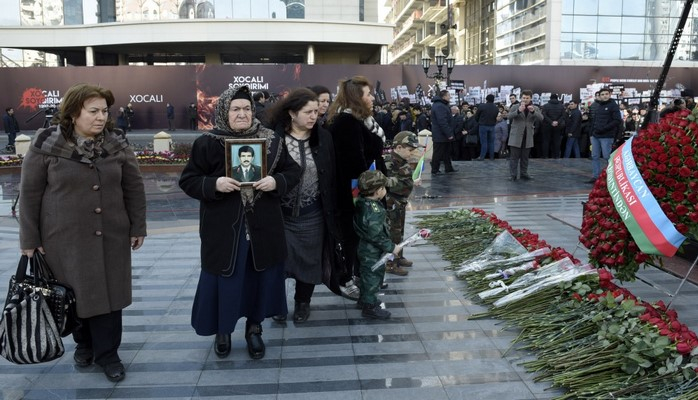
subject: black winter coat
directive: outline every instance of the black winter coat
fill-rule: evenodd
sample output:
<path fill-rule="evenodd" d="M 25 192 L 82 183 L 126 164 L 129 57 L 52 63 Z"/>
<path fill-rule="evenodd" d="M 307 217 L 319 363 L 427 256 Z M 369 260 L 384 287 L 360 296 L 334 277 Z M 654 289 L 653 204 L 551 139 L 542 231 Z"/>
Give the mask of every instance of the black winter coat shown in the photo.
<path fill-rule="evenodd" d="M 566 125 L 566 129 L 565 131 L 567 135 L 571 134 L 573 138 L 578 138 L 581 136 L 582 122 L 582 115 L 579 109 L 575 108 L 575 109 L 569 111 L 567 115 Z"/>
<path fill-rule="evenodd" d="M 485 126 L 495 126 L 497 122 L 496 119 L 499 114 L 499 108 L 492 102 L 487 102 L 478 105 L 478 109 L 474 117 L 478 121 L 478 125 Z"/>
<path fill-rule="evenodd" d="M 335 220 L 336 210 L 336 168 L 335 151 L 333 141 L 331 134 L 327 129 L 320 127 L 317 124 L 312 128 L 310 137 L 308 141 L 317 170 L 318 176 L 318 184 L 326 228 L 330 234 L 337 238 L 337 232 Z M 283 127 L 277 127 L 275 133 L 280 136 L 286 135 Z M 294 200 L 294 204 L 299 203 Z"/>
<path fill-rule="evenodd" d="M 542 107 L 543 123 L 544 125 L 551 126 L 553 121 L 558 121 L 558 127 L 561 127 L 565 125 L 566 113 L 564 105 L 560 101 L 556 99 L 552 99 Z"/>
<path fill-rule="evenodd" d="M 453 135 L 452 118 L 450 108 L 448 102 L 439 97 L 435 97 L 432 101 L 431 116 L 432 142 L 439 143 L 449 142 Z"/>
<path fill-rule="evenodd" d="M 605 102 L 597 101 L 594 110 L 592 122 L 591 135 L 598 138 L 615 138 L 615 137 L 622 122 L 623 122 L 618 104 L 613 100 L 611 99 Z"/>
<path fill-rule="evenodd" d="M 336 162 L 336 177 L 337 208 L 340 213 L 347 213 L 352 216 L 354 212 L 354 204 L 351 189 L 351 179 L 357 179 L 360 174 L 368 169 L 375 160 L 376 168 L 386 174 L 386 169 L 382 156 L 383 144 L 382 139 L 368 129 L 362 120 L 357 119 L 350 113 L 340 112 L 334 118 L 328 128 L 332 135 L 334 145 Z"/>
<path fill-rule="evenodd" d="M 193 144 L 191 156 L 180 177 L 179 185 L 187 195 L 200 201 L 200 228 L 202 269 L 216 275 L 231 276 L 234 270 L 239 233 L 246 234 L 240 225 L 244 218 L 251 243 L 251 248 L 255 269 L 260 271 L 284 261 L 287 255 L 282 213 L 280 206 L 280 198 L 298 184 L 300 176 L 300 167 L 289 155 L 281 137 L 260 126 L 259 131 L 266 131 L 264 135 L 272 135 L 267 155 L 267 173 L 276 180 L 276 190 L 269 192 L 255 192 L 256 202 L 246 210 L 243 206 L 240 192 L 222 193 L 216 191 L 216 179 L 226 175 L 225 169 L 226 163 L 225 150 L 221 140 L 205 134 L 196 139 Z M 212 133 L 225 136 L 226 132 L 213 130 Z"/>

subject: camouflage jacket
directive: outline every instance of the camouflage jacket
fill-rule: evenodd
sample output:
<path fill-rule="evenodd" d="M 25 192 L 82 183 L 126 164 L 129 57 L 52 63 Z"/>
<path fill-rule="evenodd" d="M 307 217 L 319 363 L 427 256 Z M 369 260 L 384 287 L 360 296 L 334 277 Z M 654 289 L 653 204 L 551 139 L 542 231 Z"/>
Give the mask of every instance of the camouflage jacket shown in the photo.
<path fill-rule="evenodd" d="M 360 262 L 376 262 L 383 254 L 394 251 L 395 244 L 391 241 L 386 220 L 386 211 L 382 204 L 378 201 L 367 199 L 362 196 L 358 198 L 355 206 L 356 210 L 354 217 L 354 228 L 357 235 L 360 239 L 357 252 L 358 257 Z"/>
<path fill-rule="evenodd" d="M 408 162 L 394 151 L 384 156 L 387 172 L 388 182 L 386 186 L 389 198 L 402 203 L 407 203 L 407 200 L 414 187 L 414 183 L 412 176 L 414 169 Z"/>

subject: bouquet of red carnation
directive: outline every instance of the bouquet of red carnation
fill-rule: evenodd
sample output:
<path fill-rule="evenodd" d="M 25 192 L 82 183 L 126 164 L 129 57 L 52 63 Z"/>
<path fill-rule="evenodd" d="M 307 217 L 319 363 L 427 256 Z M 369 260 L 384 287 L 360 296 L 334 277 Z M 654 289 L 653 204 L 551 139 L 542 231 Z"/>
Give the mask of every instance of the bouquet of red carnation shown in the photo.
<path fill-rule="evenodd" d="M 639 171 L 659 205 L 678 232 L 688 237 L 698 238 L 698 153 L 696 149 L 698 133 L 698 111 L 684 110 L 667 115 L 658 123 L 649 125 L 648 129 L 641 131 L 633 141 L 632 154 Z M 606 184 L 606 172 L 603 171 L 596 183 L 585 206 L 580 241 L 590 250 L 589 259 L 593 265 L 614 270 L 617 278 L 623 281 L 633 281 L 641 263 L 648 261 L 660 262 L 658 257 L 641 252 L 616 210 Z"/>

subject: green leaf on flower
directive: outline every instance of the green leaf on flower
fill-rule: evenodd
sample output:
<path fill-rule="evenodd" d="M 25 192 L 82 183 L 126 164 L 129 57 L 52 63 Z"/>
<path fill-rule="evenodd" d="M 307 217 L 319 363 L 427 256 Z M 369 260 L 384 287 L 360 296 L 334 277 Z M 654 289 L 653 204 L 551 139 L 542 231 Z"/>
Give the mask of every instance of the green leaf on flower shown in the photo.
<path fill-rule="evenodd" d="M 630 375 L 633 375 L 637 373 L 640 369 L 639 365 L 635 362 L 631 360 L 627 360 L 629 361 L 624 362 L 621 367 L 624 372 Z"/>
<path fill-rule="evenodd" d="M 670 340 L 668 337 L 664 336 L 659 336 L 655 342 L 657 346 L 661 346 L 664 347 L 669 345 L 670 344 Z"/>
<path fill-rule="evenodd" d="M 621 307 L 626 311 L 631 311 L 635 305 L 635 301 L 634 300 L 626 299 L 621 303 Z"/>

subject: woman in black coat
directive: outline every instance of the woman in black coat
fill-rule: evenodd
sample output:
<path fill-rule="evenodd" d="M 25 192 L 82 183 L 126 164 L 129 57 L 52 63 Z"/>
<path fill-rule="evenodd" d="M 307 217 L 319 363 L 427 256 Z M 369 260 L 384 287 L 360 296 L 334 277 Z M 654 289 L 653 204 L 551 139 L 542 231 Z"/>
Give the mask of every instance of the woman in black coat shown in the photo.
<path fill-rule="evenodd" d="M 287 254 L 280 198 L 288 193 L 299 182 L 300 168 L 289 155 L 281 137 L 263 126 L 254 116 L 253 101 L 248 88 L 244 86 L 237 89 L 228 89 L 219 97 L 216 109 L 216 126 L 212 131 L 206 132 L 194 142 L 191 157 L 181 175 L 179 184 L 185 193 L 200 201 L 201 272 L 192 310 L 192 325 L 198 335 L 216 335 L 214 350 L 221 359 L 229 354 L 231 346 L 231 335 L 239 318 L 246 317 L 245 336 L 250 357 L 254 359 L 262 358 L 265 352 L 261 324 L 264 318 L 287 312 L 283 263 Z M 265 139 L 267 154 L 267 175 L 248 187 L 226 175 L 226 139 L 251 139 Z"/>
<path fill-rule="evenodd" d="M 361 173 L 369 169 L 374 162 L 378 170 L 386 173 L 385 164 L 382 157 L 385 135 L 382 129 L 372 116 L 373 97 L 370 82 L 365 77 L 356 76 L 352 78 L 340 81 L 338 94 L 329 111 L 328 128 L 332 134 L 335 150 L 337 178 L 336 182 L 337 204 L 337 219 L 344 246 L 347 275 L 344 280 L 341 290 L 343 296 L 353 300 L 359 300 L 359 290 L 353 281 L 352 276 L 357 275 L 358 269 L 356 254 L 358 239 L 353 228 L 354 204 L 352 190 L 352 180 L 356 180 Z"/>
<path fill-rule="evenodd" d="M 331 134 L 319 125 L 319 105 L 318 96 L 312 90 L 301 88 L 293 91 L 272 109 L 270 121 L 275 127 L 276 134 L 282 138 L 290 155 L 301 168 L 300 183 L 281 199 L 288 254 L 285 264 L 285 270 L 288 277 L 295 279 L 295 285 L 293 322 L 304 323 L 310 315 L 310 304 L 315 285 L 324 283 L 339 294 L 338 286 L 330 281 L 333 268 L 332 255 L 337 235 L 334 216 L 336 210 L 335 165 L 334 149 Z M 278 321 L 286 321 L 286 313 L 273 317 Z"/>

